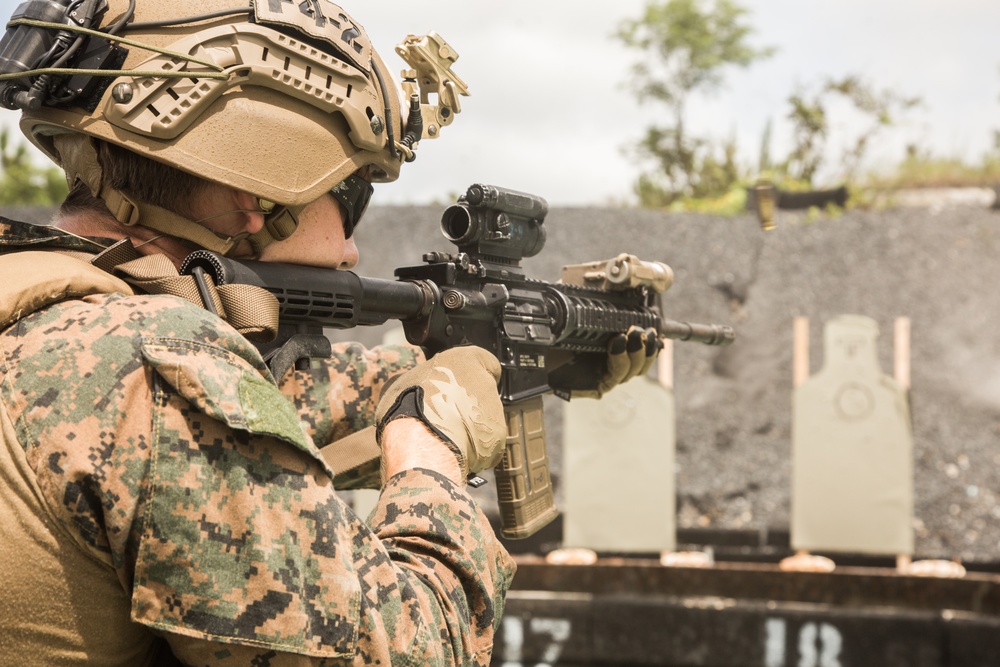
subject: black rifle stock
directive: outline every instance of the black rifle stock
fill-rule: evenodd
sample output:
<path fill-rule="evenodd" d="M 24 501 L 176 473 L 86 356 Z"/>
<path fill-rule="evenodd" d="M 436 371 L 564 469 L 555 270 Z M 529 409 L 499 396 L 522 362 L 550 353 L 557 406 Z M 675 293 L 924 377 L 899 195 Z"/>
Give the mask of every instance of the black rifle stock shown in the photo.
<path fill-rule="evenodd" d="M 196 251 L 185 260 L 181 273 L 206 272 L 217 285 L 244 283 L 266 288 L 279 300 L 281 325 L 277 342 L 262 349 L 278 378 L 301 358 L 330 356 L 330 346 L 321 329 L 383 324 L 390 319 L 400 320 L 409 342 L 422 347 L 431 355 L 452 347 L 473 344 L 492 352 L 501 363 L 500 393 L 507 417 L 508 439 L 503 461 L 495 468 L 503 536 L 514 539 L 528 537 L 556 517 L 545 443 L 541 396 L 554 391 L 549 381 L 558 378 L 556 393 L 566 398 L 571 390 L 592 387 L 603 373 L 610 339 L 634 326 L 655 329 L 662 337 L 720 345 L 731 343 L 735 334 L 727 326 L 690 324 L 662 318 L 657 297 L 673 282 L 669 267 L 623 255 L 609 261 L 564 268 L 563 282 L 553 283 L 527 278 L 520 265 L 521 259 L 537 254 L 544 247 L 547 203 L 539 197 L 486 185 L 474 185 L 442 215 L 442 231 L 460 252 L 424 254 L 425 264 L 396 269 L 397 281 L 361 277 L 354 273 L 294 265 L 232 260 L 207 251 Z"/>

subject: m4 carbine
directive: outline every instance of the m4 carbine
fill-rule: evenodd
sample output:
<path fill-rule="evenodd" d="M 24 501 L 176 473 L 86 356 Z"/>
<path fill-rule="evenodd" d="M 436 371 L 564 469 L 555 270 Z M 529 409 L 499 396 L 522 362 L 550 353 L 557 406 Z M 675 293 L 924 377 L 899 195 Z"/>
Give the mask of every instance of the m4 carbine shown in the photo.
<path fill-rule="evenodd" d="M 543 250 L 547 204 L 541 197 L 477 183 L 443 213 L 442 233 L 459 248 L 456 254 L 432 252 L 423 256 L 425 264 L 396 269 L 396 281 L 363 277 L 353 273 L 304 266 L 232 260 L 207 251 L 196 251 L 185 260 L 180 272 L 209 275 L 216 285 L 247 284 L 265 288 L 277 298 L 280 308 L 278 340 L 262 349 L 278 379 L 299 359 L 329 356 L 332 350 L 321 329 L 383 324 L 390 319 L 400 320 L 409 342 L 424 348 L 429 355 L 460 345 L 477 345 L 494 354 L 503 366 L 499 389 L 507 416 L 508 436 L 505 454 L 495 471 L 503 535 L 511 540 L 530 536 L 556 517 L 545 444 L 541 396 L 553 391 L 567 399 L 573 390 L 592 388 L 604 373 L 610 339 L 634 326 L 655 329 L 661 337 L 719 345 L 732 343 L 734 331 L 728 326 L 690 324 L 662 318 L 657 297 L 671 286 L 674 277 L 669 267 L 624 254 L 607 261 L 564 267 L 561 282 L 551 283 L 527 278 L 520 261 Z"/>

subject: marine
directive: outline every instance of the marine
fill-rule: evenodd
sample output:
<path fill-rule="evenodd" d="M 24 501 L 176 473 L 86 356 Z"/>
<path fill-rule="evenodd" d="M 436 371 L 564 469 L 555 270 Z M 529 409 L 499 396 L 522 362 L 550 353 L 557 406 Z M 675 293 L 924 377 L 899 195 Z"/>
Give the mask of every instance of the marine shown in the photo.
<path fill-rule="evenodd" d="M 392 77 L 358 21 L 329 1 L 240 3 L 232 0 L 27 1 L 17 9 L 0 44 L 0 104 L 20 111 L 23 133 L 65 171 L 71 192 L 49 225 L 0 220 L 0 656 L 21 665 L 487 665 L 515 565 L 466 489 L 466 478 L 499 462 L 507 433 L 497 387 L 500 363 L 484 350 L 469 345 L 426 358 L 418 348 L 338 345 L 329 359 L 313 359 L 276 378 L 261 352 L 274 335 L 273 298 L 262 290 L 227 290 L 176 272 L 183 258 L 199 248 L 245 259 L 349 270 L 359 258 L 353 237 L 377 183 L 393 181 L 425 138 L 418 117 L 455 117 L 414 97 L 404 115 Z M 376 426 L 379 464 L 343 482 L 320 451 Z M 457 89 L 446 81 L 454 54 L 410 36 L 417 81 L 450 100 Z M 338 485 L 380 487 L 378 504 L 369 519 L 357 516 L 338 494 Z"/>

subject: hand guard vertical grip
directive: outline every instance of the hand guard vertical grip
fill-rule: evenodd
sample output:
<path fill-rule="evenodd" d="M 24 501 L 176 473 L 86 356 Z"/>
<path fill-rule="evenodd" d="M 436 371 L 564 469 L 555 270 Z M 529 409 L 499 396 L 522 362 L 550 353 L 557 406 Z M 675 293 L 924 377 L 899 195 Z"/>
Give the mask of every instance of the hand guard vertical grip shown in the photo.
<path fill-rule="evenodd" d="M 505 406 L 508 433 L 505 451 L 501 463 L 494 468 L 503 535 L 506 539 L 522 539 L 530 536 L 552 521 L 558 514 L 555 506 L 545 442 L 542 396 L 532 398 Z"/>

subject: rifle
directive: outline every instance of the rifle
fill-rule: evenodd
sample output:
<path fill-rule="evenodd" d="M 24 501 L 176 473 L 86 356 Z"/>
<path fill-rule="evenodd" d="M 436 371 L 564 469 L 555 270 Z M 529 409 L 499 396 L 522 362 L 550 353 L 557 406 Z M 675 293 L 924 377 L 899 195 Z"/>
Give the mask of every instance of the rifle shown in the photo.
<path fill-rule="evenodd" d="M 261 350 L 277 378 L 301 359 L 331 356 L 331 345 L 321 329 L 383 324 L 391 319 L 400 320 L 409 343 L 423 347 L 430 355 L 455 346 L 474 344 L 494 354 L 503 366 L 499 390 L 506 411 L 508 438 L 502 462 L 495 469 L 503 535 L 510 539 L 526 538 L 557 516 L 550 480 L 542 414 L 542 395 L 553 392 L 567 399 L 572 390 L 588 388 L 603 374 L 609 339 L 633 326 L 655 329 L 661 337 L 721 346 L 733 342 L 735 332 L 728 326 L 684 323 L 662 318 L 658 299 L 673 283 L 673 273 L 666 264 L 642 261 L 628 254 L 610 260 L 564 267 L 559 284 L 527 278 L 520 260 L 536 255 L 544 248 L 547 204 L 542 197 L 477 183 L 444 212 L 440 226 L 444 236 L 458 247 L 458 253 L 431 252 L 423 256 L 424 264 L 395 269 L 396 281 L 363 277 L 349 272 L 294 265 L 232 260 L 208 251 L 193 252 L 182 264 L 181 273 L 211 278 L 216 285 L 247 284 L 265 288 L 277 298 L 280 310 L 278 339 Z M 474 477 L 469 484 L 486 483 Z M 549 383 L 556 377 L 557 391 Z"/>

